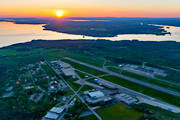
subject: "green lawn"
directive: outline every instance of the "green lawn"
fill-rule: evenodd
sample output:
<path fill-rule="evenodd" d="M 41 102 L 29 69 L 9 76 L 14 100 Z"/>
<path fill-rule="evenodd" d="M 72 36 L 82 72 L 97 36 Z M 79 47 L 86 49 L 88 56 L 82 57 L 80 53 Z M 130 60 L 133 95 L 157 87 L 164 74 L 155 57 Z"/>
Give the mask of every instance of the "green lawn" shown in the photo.
<path fill-rule="evenodd" d="M 85 117 L 80 118 L 80 120 L 98 120 L 98 117 L 97 119 L 95 115 L 90 115 Z"/>
<path fill-rule="evenodd" d="M 46 71 L 48 75 L 52 77 L 57 76 L 57 75 L 52 68 L 51 68 L 46 64 L 40 66 Z"/>
<path fill-rule="evenodd" d="M 143 114 L 132 109 L 128 109 L 128 108 L 120 104 L 116 104 L 111 106 L 110 107 L 98 109 L 96 112 L 101 116 L 103 120 L 136 120 L 142 116 Z"/>
<path fill-rule="evenodd" d="M 94 89 L 93 87 L 85 85 L 85 86 L 82 87 L 81 91 L 86 91 Z"/>
<path fill-rule="evenodd" d="M 73 83 L 76 81 L 72 80 L 68 80 L 70 81 L 67 81 L 70 86 L 75 90 L 77 91 L 81 86 L 79 84 Z"/>

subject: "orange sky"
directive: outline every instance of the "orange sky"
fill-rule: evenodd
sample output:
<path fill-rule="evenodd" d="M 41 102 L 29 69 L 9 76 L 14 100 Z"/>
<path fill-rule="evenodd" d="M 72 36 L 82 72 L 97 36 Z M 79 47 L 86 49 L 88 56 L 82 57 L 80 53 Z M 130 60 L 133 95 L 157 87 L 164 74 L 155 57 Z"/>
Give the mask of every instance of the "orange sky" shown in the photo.
<path fill-rule="evenodd" d="M 80 16 L 81 17 L 180 17 L 180 0 L 83 0 L 85 1 L 79 0 L 1 0 L 0 3 L 1 7 L 0 8 L 0 17 L 55 17 L 55 10 L 65 10 L 65 16 L 76 17 Z"/>

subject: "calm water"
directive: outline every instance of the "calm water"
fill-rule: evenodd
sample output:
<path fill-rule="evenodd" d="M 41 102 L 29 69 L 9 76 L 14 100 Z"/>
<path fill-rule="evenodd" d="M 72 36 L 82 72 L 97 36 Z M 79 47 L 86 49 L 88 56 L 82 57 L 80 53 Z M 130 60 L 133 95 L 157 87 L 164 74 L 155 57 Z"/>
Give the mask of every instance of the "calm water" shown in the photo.
<path fill-rule="evenodd" d="M 43 30 L 43 25 L 40 25 L 16 24 L 9 22 L 0 22 L 0 47 L 11 45 L 16 43 L 20 43 L 30 41 L 34 39 L 56 40 L 59 39 L 107 39 L 115 41 L 118 40 L 130 40 L 137 39 L 141 41 L 160 41 L 171 40 L 180 42 L 180 27 L 171 27 L 168 30 L 166 25 L 165 27 L 169 33 L 170 32 L 172 33 L 171 37 L 170 35 L 161 36 L 151 35 L 142 34 L 142 35 L 133 34 L 128 35 L 119 35 L 116 37 L 106 37 L 102 38 L 96 37 L 87 37 L 83 38 L 82 35 L 75 35 L 60 33 L 49 31 L 47 31 Z"/>

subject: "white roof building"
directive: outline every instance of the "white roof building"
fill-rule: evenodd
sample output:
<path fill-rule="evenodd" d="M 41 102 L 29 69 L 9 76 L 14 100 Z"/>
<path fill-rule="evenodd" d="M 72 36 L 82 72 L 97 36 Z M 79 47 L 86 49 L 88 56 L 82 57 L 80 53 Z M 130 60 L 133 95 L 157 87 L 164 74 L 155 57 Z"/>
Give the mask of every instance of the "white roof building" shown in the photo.
<path fill-rule="evenodd" d="M 88 95 L 92 98 L 96 98 L 94 99 L 100 98 L 105 96 L 103 92 L 99 91 L 92 91 L 94 92 L 89 92 Z"/>
<path fill-rule="evenodd" d="M 50 110 L 42 119 L 43 120 L 58 120 L 65 110 L 65 108 L 63 107 L 54 107 L 51 109 Z"/>
<path fill-rule="evenodd" d="M 56 120 L 58 119 L 59 115 L 55 113 L 48 112 L 45 117 L 45 119 L 49 119 Z"/>
<path fill-rule="evenodd" d="M 67 68 L 71 66 L 67 63 L 63 62 L 59 60 L 57 63 L 62 67 L 65 68 Z"/>
<path fill-rule="evenodd" d="M 51 112 L 58 113 L 56 114 L 61 114 L 64 110 L 64 108 L 60 107 L 54 107 L 49 111 Z"/>
<path fill-rule="evenodd" d="M 68 68 L 66 69 L 62 68 L 63 73 L 67 76 L 76 76 L 76 74 L 72 68 Z"/>

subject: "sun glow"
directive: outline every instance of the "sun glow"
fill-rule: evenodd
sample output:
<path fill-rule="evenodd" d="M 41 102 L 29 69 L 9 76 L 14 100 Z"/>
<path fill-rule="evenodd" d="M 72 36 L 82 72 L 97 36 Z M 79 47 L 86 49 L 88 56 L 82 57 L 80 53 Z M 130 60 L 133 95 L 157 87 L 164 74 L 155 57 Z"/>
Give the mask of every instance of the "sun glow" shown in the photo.
<path fill-rule="evenodd" d="M 64 11 L 62 10 L 58 10 L 55 12 L 57 17 L 62 17 L 64 15 Z"/>

